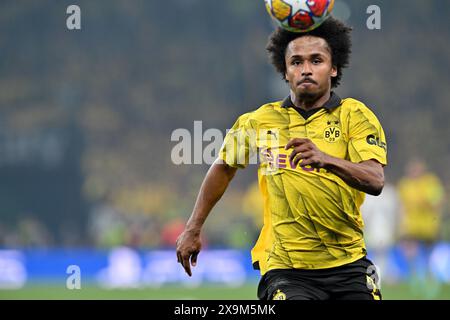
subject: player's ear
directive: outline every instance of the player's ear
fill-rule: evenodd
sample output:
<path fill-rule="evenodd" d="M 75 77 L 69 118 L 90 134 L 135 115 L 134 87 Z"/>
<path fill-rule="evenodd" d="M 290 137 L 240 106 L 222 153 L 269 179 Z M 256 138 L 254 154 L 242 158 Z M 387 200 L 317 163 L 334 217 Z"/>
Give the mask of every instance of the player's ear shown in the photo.
<path fill-rule="evenodd" d="M 331 77 L 337 77 L 338 73 L 338 71 L 337 67 L 333 65 L 332 68 L 331 73 Z"/>

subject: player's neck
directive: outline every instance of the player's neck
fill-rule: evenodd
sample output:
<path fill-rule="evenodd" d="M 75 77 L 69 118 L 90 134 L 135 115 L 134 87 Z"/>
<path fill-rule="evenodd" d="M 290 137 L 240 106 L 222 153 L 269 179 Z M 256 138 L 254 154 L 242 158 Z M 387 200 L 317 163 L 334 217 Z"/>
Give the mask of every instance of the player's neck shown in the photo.
<path fill-rule="evenodd" d="M 317 99 L 311 99 L 313 100 L 306 99 L 299 97 L 296 96 L 294 92 L 290 91 L 292 92 L 290 94 L 292 103 L 298 108 L 300 108 L 307 111 L 322 107 L 330 98 L 331 96 L 331 91 L 328 91 L 323 95 Z"/>

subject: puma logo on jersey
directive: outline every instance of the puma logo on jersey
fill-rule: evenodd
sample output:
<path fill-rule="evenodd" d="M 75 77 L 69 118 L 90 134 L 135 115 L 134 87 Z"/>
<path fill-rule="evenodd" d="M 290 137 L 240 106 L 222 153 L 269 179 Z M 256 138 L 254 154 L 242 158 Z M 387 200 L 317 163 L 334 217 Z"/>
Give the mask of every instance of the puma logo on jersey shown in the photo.
<path fill-rule="evenodd" d="M 269 130 L 268 129 L 267 134 L 273 136 L 276 140 L 277 137 L 276 132 L 271 131 L 273 130 Z"/>

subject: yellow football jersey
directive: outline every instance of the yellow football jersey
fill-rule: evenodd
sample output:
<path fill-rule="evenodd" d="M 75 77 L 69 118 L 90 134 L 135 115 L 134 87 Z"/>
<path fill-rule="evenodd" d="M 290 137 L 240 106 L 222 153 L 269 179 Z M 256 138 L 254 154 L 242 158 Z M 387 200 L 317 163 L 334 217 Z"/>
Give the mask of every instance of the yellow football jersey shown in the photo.
<path fill-rule="evenodd" d="M 399 193 L 404 210 L 401 226 L 401 237 L 409 239 L 418 239 L 431 242 L 437 240 L 439 236 L 439 231 L 442 220 L 440 205 L 444 198 L 445 194 L 444 188 L 441 183 L 438 177 L 431 173 L 427 173 L 419 177 L 415 178 L 406 177 L 400 180 L 398 187 Z"/>
<path fill-rule="evenodd" d="M 357 260 L 366 254 L 363 236 L 363 222 L 360 211 L 360 207 L 364 199 L 364 193 L 350 187 L 338 177 L 324 169 L 315 169 L 309 166 L 295 165 L 289 161 L 289 154 L 293 151 L 283 149 L 291 138 L 309 138 L 322 151 L 335 157 L 348 160 L 356 163 L 366 160 L 374 159 L 384 165 L 387 164 L 387 146 L 383 129 L 375 115 L 362 103 L 354 99 L 340 99 L 336 94 L 332 93 L 330 100 L 321 108 L 305 119 L 294 107 L 289 97 L 284 100 L 264 105 L 255 111 L 240 116 L 225 138 L 219 157 L 229 165 L 238 168 L 244 168 L 251 163 L 258 164 L 258 180 L 264 203 L 264 224 L 257 242 L 252 250 L 252 262 L 260 268 L 262 274 L 273 269 L 319 269 L 340 266 Z"/>

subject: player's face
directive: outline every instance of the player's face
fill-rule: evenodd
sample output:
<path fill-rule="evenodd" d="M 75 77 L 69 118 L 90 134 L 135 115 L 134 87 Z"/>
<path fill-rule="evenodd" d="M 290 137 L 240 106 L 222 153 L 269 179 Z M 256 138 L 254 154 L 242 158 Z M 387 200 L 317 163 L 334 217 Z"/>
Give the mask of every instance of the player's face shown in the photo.
<path fill-rule="evenodd" d="M 337 70 L 332 64 L 332 60 L 331 51 L 326 41 L 322 38 L 310 36 L 305 36 L 296 39 L 290 42 L 287 48 L 285 57 L 286 69 L 285 77 L 288 82 L 293 93 L 302 100 L 313 101 L 321 97 L 331 89 L 331 78 L 337 76 Z"/>

